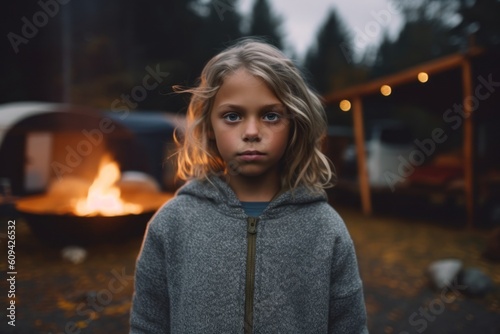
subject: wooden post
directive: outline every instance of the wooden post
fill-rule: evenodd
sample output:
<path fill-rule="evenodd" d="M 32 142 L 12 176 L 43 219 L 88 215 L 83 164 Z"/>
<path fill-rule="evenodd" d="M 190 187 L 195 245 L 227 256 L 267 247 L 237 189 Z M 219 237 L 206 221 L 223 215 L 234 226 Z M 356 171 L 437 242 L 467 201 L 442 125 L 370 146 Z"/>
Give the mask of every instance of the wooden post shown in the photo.
<path fill-rule="evenodd" d="M 464 171 L 465 183 L 464 187 L 465 195 L 465 202 L 467 213 L 467 227 L 472 228 L 474 224 L 474 220 L 475 198 L 474 194 L 475 190 L 474 183 L 474 126 L 473 117 L 474 117 L 471 103 L 472 103 L 473 92 L 472 83 L 472 73 L 470 61 L 468 59 L 464 59 L 462 66 L 463 92 L 464 122 L 463 154 L 464 162 Z"/>
<path fill-rule="evenodd" d="M 357 150 L 357 158 L 358 174 L 360 185 L 360 190 L 363 213 L 367 215 L 372 215 L 372 207 L 368 174 L 364 133 L 362 101 L 360 96 L 356 96 L 353 101 L 353 118 L 355 138 L 355 143 Z"/>

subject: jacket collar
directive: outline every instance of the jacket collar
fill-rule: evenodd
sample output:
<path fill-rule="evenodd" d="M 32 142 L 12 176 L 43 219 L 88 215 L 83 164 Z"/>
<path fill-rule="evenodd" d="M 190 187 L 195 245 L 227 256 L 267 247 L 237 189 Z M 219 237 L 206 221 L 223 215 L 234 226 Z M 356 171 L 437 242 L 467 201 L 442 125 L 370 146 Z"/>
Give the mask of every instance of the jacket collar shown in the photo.
<path fill-rule="evenodd" d="M 247 217 L 238 198 L 235 193 L 223 179 L 217 176 L 211 176 L 202 180 L 194 179 L 189 181 L 178 190 L 177 195 L 183 195 L 192 196 L 212 202 L 217 209 L 224 214 L 230 216 L 243 219 Z M 296 210 L 301 206 L 310 204 L 316 202 L 327 202 L 326 192 L 322 191 L 313 192 L 304 186 L 300 186 L 293 190 L 289 190 L 279 193 L 269 204 L 260 217 L 266 219 L 272 219 L 287 215 Z"/>

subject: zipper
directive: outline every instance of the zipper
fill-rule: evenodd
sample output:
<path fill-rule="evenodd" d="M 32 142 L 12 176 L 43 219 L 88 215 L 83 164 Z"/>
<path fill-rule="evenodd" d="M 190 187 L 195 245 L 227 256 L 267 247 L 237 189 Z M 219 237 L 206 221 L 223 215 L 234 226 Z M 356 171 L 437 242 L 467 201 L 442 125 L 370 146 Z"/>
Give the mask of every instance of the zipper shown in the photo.
<path fill-rule="evenodd" d="M 253 330 L 253 306 L 255 275 L 256 240 L 257 226 L 258 218 L 252 217 L 247 217 L 247 256 L 246 275 L 245 298 L 245 315 L 244 334 L 251 334 Z"/>

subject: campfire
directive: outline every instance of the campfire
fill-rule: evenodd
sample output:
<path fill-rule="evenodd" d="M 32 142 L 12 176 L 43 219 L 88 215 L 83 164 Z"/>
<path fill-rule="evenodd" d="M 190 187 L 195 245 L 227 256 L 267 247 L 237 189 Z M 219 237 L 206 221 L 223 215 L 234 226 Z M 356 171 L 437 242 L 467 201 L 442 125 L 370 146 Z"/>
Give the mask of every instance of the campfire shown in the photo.
<path fill-rule="evenodd" d="M 101 163 L 98 171 L 98 175 L 88 189 L 88 194 L 86 198 L 76 200 L 72 213 L 81 216 L 92 216 L 96 215 L 113 216 L 127 214 L 137 214 L 142 212 L 143 210 L 141 205 L 123 201 L 121 197 L 121 192 L 119 187 L 115 184 L 120 178 L 120 172 L 118 164 L 105 158 Z"/>
<path fill-rule="evenodd" d="M 79 177 L 69 176 L 53 182 L 45 194 L 26 197 L 19 199 L 16 203 L 16 209 L 25 216 L 27 223 L 36 234 L 42 234 L 43 238 L 55 239 L 68 241 L 78 238 L 105 239 L 111 235 L 116 236 L 124 236 L 143 232 L 147 222 L 154 212 L 173 196 L 173 194 L 161 192 L 160 188 L 153 178 L 141 172 L 129 171 L 121 174 L 119 164 L 108 155 L 104 155 L 100 161 L 94 180 L 88 180 Z"/>

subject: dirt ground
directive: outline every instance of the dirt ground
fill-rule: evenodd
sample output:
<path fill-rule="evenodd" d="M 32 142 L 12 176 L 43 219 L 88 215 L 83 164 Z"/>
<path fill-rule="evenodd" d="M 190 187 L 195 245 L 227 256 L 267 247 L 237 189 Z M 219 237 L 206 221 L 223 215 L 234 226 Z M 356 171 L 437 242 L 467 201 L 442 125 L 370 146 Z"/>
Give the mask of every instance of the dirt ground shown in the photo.
<path fill-rule="evenodd" d="M 340 209 L 351 233 L 356 246 L 360 270 L 364 285 L 370 333 L 400 334 L 415 333 L 481 333 L 500 334 L 500 263 L 489 262 L 481 256 L 489 236 L 489 231 L 471 231 L 440 226 L 434 222 L 419 219 L 411 220 L 388 216 L 376 216 L 368 219 L 351 209 Z M 451 284 L 456 288 L 437 291 L 431 288 L 426 271 L 432 261 L 451 258 L 461 260 L 466 268 L 479 268 L 493 280 L 496 286 L 495 290 L 482 298 L 466 296 L 466 287 L 459 284 Z"/>
<path fill-rule="evenodd" d="M 481 255 L 491 231 L 483 229 L 469 230 L 449 224 L 442 225 L 432 220 L 405 217 L 389 212 L 379 213 L 369 217 L 363 216 L 356 206 L 335 205 L 337 209 L 344 218 L 353 238 L 357 251 L 361 275 L 364 283 L 370 333 L 404 334 L 415 333 L 474 333 L 489 334 L 500 333 L 500 264 L 484 260 Z M 88 255 L 83 263 L 75 264 L 62 260 L 60 248 L 52 246 L 35 237 L 22 218 L 13 216 L 2 216 L 0 236 L 2 255 L 0 267 L 2 274 L 0 286 L 3 314 L 0 321 L 0 333 L 43 334 L 77 333 L 108 334 L 128 332 L 128 321 L 133 289 L 133 275 L 136 257 L 140 249 L 141 237 L 116 244 L 100 244 L 87 247 Z M 477 267 L 494 279 L 496 290 L 482 298 L 466 297 L 459 288 L 448 291 L 435 291 L 430 288 L 425 272 L 430 262 L 446 258 L 461 259 L 466 267 Z M 7 220 L 16 219 L 16 238 L 15 327 L 8 325 L 9 320 L 5 314 L 10 301 L 7 296 L 10 285 L 6 284 L 7 274 Z"/>

